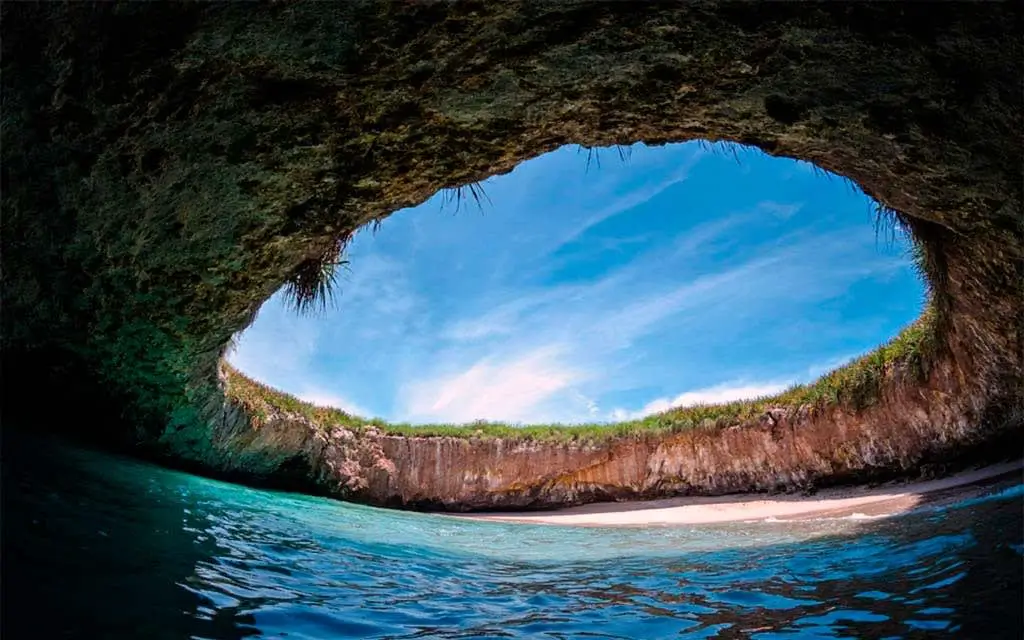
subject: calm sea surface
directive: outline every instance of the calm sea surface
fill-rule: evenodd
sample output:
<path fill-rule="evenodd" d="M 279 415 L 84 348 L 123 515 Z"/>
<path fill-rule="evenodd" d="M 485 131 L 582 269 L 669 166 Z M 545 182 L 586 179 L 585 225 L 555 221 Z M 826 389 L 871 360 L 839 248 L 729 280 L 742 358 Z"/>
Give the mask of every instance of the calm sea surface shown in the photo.
<path fill-rule="evenodd" d="M 1024 601 L 1024 485 L 1002 486 L 983 497 L 896 518 L 823 520 L 798 523 L 756 522 L 719 526 L 606 529 L 488 523 L 354 506 L 324 499 L 248 489 L 49 441 L 5 433 L 3 453 L 3 638 L 15 638 L 493 638 L 1021 638 Z"/>

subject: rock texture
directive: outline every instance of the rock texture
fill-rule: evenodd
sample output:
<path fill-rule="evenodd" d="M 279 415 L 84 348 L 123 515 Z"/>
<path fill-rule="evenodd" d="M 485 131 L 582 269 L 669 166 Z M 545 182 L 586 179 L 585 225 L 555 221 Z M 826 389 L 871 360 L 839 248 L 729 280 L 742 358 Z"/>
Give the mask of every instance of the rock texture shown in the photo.
<path fill-rule="evenodd" d="M 877 481 L 939 473 L 972 463 L 1012 456 L 1019 443 L 1020 414 L 995 427 L 978 419 L 977 397 L 962 393 L 962 372 L 943 366 L 933 369 L 926 385 L 902 385 L 891 382 L 886 395 L 877 406 L 854 413 L 844 409 L 780 408 L 768 411 L 756 421 L 720 428 L 697 428 L 676 433 L 643 435 L 590 442 L 559 442 L 476 437 L 411 437 L 385 434 L 372 427 L 360 432 L 337 425 L 315 423 L 301 414 L 277 411 L 258 417 L 229 402 L 213 422 L 213 446 L 203 450 L 204 465 L 227 472 L 281 481 L 291 473 L 294 488 L 377 505 L 453 511 L 546 508 L 598 501 L 647 499 L 683 495 L 717 495 L 741 492 L 806 491 L 828 485 Z"/>
<path fill-rule="evenodd" d="M 840 457 L 853 449 L 866 465 L 898 469 L 926 460 L 937 443 L 950 449 L 1020 430 L 1022 394 L 1022 87 L 1021 13 L 1016 3 L 655 4 L 565 2 L 331 3 L 282 1 L 265 4 L 50 3 L 5 5 L 2 20 L 2 330 L 5 418 L 79 429 L 81 412 L 105 417 L 88 433 L 224 472 L 249 459 L 248 476 L 328 473 L 358 496 L 394 496 L 404 504 L 532 505 L 559 488 L 565 500 L 649 495 L 653 487 L 771 489 L 780 479 L 845 473 Z M 319 450 L 308 437 L 293 434 L 295 450 L 249 456 L 241 442 L 258 442 L 260 433 L 222 432 L 216 364 L 226 344 L 290 276 L 354 229 L 424 200 L 438 190 L 479 180 L 564 144 L 664 143 L 691 139 L 730 140 L 805 160 L 849 178 L 901 216 L 926 252 L 926 269 L 943 321 L 943 352 L 933 368 L 947 377 L 908 389 L 895 384 L 875 413 L 781 420 L 793 433 L 770 441 L 760 427 L 681 437 L 679 442 L 635 443 L 635 454 L 612 455 L 579 448 L 496 453 L 498 445 L 375 438 L 342 445 L 343 433 Z M 367 447 L 375 452 L 354 476 L 346 471 Z M 209 455 L 180 447 L 183 441 L 211 443 Z M 324 468 L 289 462 L 323 454 Z M 46 407 L 32 400 L 41 387 L 51 395 Z M 475 499 L 483 486 L 506 498 Z M 445 463 L 464 478 L 442 479 Z M 235 455 L 216 444 L 238 442 Z"/>

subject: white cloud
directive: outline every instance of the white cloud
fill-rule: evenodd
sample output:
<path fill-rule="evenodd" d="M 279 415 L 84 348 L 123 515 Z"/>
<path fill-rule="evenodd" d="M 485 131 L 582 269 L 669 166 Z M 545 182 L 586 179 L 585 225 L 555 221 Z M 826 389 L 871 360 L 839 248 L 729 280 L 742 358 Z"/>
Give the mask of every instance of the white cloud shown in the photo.
<path fill-rule="evenodd" d="M 560 246 L 567 244 L 576 239 L 592 227 L 615 216 L 629 211 L 651 200 L 669 188 L 686 180 L 690 172 L 706 152 L 700 149 L 694 149 L 683 161 L 667 178 L 655 184 L 642 188 L 632 190 L 626 194 L 617 198 L 586 219 L 583 223 L 575 228 L 561 240 Z"/>
<path fill-rule="evenodd" d="M 307 388 L 301 392 L 294 394 L 297 398 L 321 407 L 329 407 L 338 409 L 355 416 L 365 418 L 373 417 L 370 410 L 341 396 L 319 388 Z"/>
<path fill-rule="evenodd" d="M 584 406 L 589 417 L 596 419 L 600 414 L 600 407 L 596 400 L 574 389 L 571 392 L 572 397 Z"/>
<path fill-rule="evenodd" d="M 458 341 L 471 341 L 489 337 L 512 334 L 521 326 L 521 319 L 528 312 L 560 298 L 564 292 L 562 287 L 534 293 L 520 290 L 506 293 L 505 297 L 512 299 L 499 305 L 479 316 L 457 319 L 444 329 L 441 335 L 446 339 Z"/>
<path fill-rule="evenodd" d="M 227 355 L 229 362 L 238 369 L 266 383 L 278 386 L 283 379 L 306 370 L 319 342 L 320 331 L 314 318 L 298 317 L 281 303 L 282 296 L 278 294 L 275 298 L 276 303 L 266 303 L 254 325 L 257 330 L 248 330 L 236 339 L 235 347 Z"/>
<path fill-rule="evenodd" d="M 807 380 L 814 380 L 840 367 L 850 363 L 862 354 L 857 353 L 851 353 L 833 358 L 823 363 L 817 363 L 807 368 L 806 377 Z"/>
<path fill-rule="evenodd" d="M 700 276 L 685 284 L 667 290 L 663 289 L 642 297 L 636 302 L 620 307 L 618 311 L 605 315 L 605 319 L 595 325 L 595 333 L 619 348 L 627 346 L 635 339 L 646 334 L 661 322 L 688 310 L 699 313 L 708 311 L 710 306 L 715 303 L 732 301 L 759 285 L 762 294 L 773 289 L 788 288 L 792 285 L 773 277 L 766 277 L 770 273 L 766 268 L 782 261 L 785 256 L 778 254 L 747 262 L 727 270 Z"/>
<path fill-rule="evenodd" d="M 672 398 L 662 397 L 649 402 L 637 411 L 629 411 L 622 409 L 617 409 L 612 412 L 612 419 L 617 420 L 636 419 L 663 412 L 673 408 L 707 404 L 717 404 L 740 400 L 753 399 L 778 393 L 791 386 L 793 382 L 758 382 L 750 383 L 737 381 L 685 392 Z"/>
<path fill-rule="evenodd" d="M 694 255 L 705 252 L 706 248 L 721 238 L 728 232 L 734 229 L 750 217 L 745 215 L 733 215 L 727 217 L 702 224 L 682 235 L 676 240 L 673 257 L 680 257 L 692 259 Z"/>
<path fill-rule="evenodd" d="M 797 213 L 802 209 L 804 203 L 783 203 L 767 200 L 759 203 L 757 207 L 757 212 L 769 214 L 781 220 L 787 220 Z"/>
<path fill-rule="evenodd" d="M 574 384 L 583 381 L 587 375 L 561 361 L 562 347 L 558 345 L 548 345 L 509 360 L 499 361 L 488 359 L 480 360 L 461 372 L 445 377 L 434 377 L 408 383 L 401 391 L 405 413 L 417 421 L 467 422 L 479 419 L 515 421 L 534 421 L 552 413 L 545 403 Z"/>
<path fill-rule="evenodd" d="M 809 251 L 821 250 L 823 238 L 817 237 L 800 243 L 774 247 L 773 251 L 729 268 L 698 276 L 680 285 L 662 280 L 648 284 L 646 280 L 661 256 L 642 257 L 596 281 L 521 295 L 515 289 L 499 292 L 495 297 L 513 299 L 477 316 L 456 317 L 440 334 L 459 343 L 459 349 L 433 350 L 432 363 L 418 368 L 414 379 L 405 381 L 403 400 L 399 405 L 401 419 L 455 421 L 494 419 L 531 422 L 543 420 L 580 421 L 598 419 L 603 414 L 594 399 L 617 385 L 629 386 L 633 373 L 618 381 L 614 372 L 634 355 L 623 351 L 671 320 L 674 331 L 708 330 L 732 319 L 739 304 L 750 313 L 763 313 L 790 296 L 819 295 L 804 280 L 816 276 L 800 266 Z M 671 398 L 655 399 L 638 412 L 619 409 L 612 418 L 656 412 L 683 403 L 720 402 L 778 392 L 803 375 L 780 381 L 738 383 L 702 388 Z M 705 364 L 682 361 L 677 364 L 682 373 Z M 585 395 L 579 387 L 585 382 L 590 386 Z"/>
<path fill-rule="evenodd" d="M 650 401 L 638 410 L 632 411 L 621 408 L 614 409 L 610 415 L 612 420 L 626 420 L 637 419 L 666 411 L 673 408 L 701 405 L 726 403 L 738 400 L 748 400 L 775 395 L 795 385 L 808 383 L 856 358 L 857 354 L 845 354 L 807 367 L 804 374 L 767 381 L 755 381 L 737 380 L 684 392 L 672 398 L 663 397 Z"/>
<path fill-rule="evenodd" d="M 436 354 L 438 365 L 404 387 L 400 405 L 403 420 L 461 422 L 483 419 L 532 422 L 593 420 L 601 416 L 597 402 L 574 386 L 607 378 L 614 367 L 609 359 L 662 321 L 687 309 L 698 311 L 705 309 L 715 300 L 736 296 L 730 283 L 749 280 L 750 275 L 778 259 L 771 257 L 745 263 L 725 272 L 707 275 L 669 290 L 658 289 L 630 304 L 614 306 L 614 298 L 621 297 L 631 283 L 621 272 L 585 286 L 559 288 L 527 300 L 514 302 L 475 318 L 459 320 L 442 335 L 465 340 L 488 337 L 467 350 Z M 457 371 L 443 375 L 436 372 L 445 369 Z"/>

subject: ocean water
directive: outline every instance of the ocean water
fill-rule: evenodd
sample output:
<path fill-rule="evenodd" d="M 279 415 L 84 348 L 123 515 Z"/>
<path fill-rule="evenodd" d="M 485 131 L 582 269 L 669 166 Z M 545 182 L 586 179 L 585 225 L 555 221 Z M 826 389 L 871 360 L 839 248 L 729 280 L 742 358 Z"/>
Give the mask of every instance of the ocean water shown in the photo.
<path fill-rule="evenodd" d="M 3 434 L 3 638 L 12 638 L 663 638 L 1021 638 L 1024 601 L 1024 484 L 999 485 L 982 497 L 885 520 L 853 518 L 792 523 L 760 522 L 701 527 L 581 528 L 484 522 L 355 506 L 319 498 L 256 490 L 193 476 L 44 439 Z"/>

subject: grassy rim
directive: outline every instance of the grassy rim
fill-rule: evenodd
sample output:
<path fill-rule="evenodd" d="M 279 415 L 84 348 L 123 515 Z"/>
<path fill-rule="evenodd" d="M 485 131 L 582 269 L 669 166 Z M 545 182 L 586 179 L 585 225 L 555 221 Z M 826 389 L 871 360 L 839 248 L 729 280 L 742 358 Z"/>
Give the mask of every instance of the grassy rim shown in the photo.
<path fill-rule="evenodd" d="M 545 441 L 600 441 L 623 437 L 677 432 L 698 427 L 722 428 L 756 420 L 772 409 L 795 409 L 822 410 L 837 406 L 858 412 L 875 404 L 881 399 L 885 380 L 897 378 L 906 381 L 920 382 L 926 379 L 939 344 L 937 314 L 929 304 L 918 319 L 908 325 L 894 338 L 870 352 L 822 376 L 812 383 L 794 386 L 778 394 L 747 400 L 676 408 L 635 420 L 608 423 L 515 425 L 501 422 L 478 421 L 466 424 L 425 424 L 391 423 L 379 418 L 365 419 L 332 407 L 318 406 L 249 378 L 223 360 L 221 365 L 225 375 L 225 397 L 231 402 L 245 409 L 256 425 L 273 415 L 283 413 L 298 414 L 320 428 L 338 426 L 359 432 L 373 428 L 384 434 L 417 437 L 479 437 Z"/>

